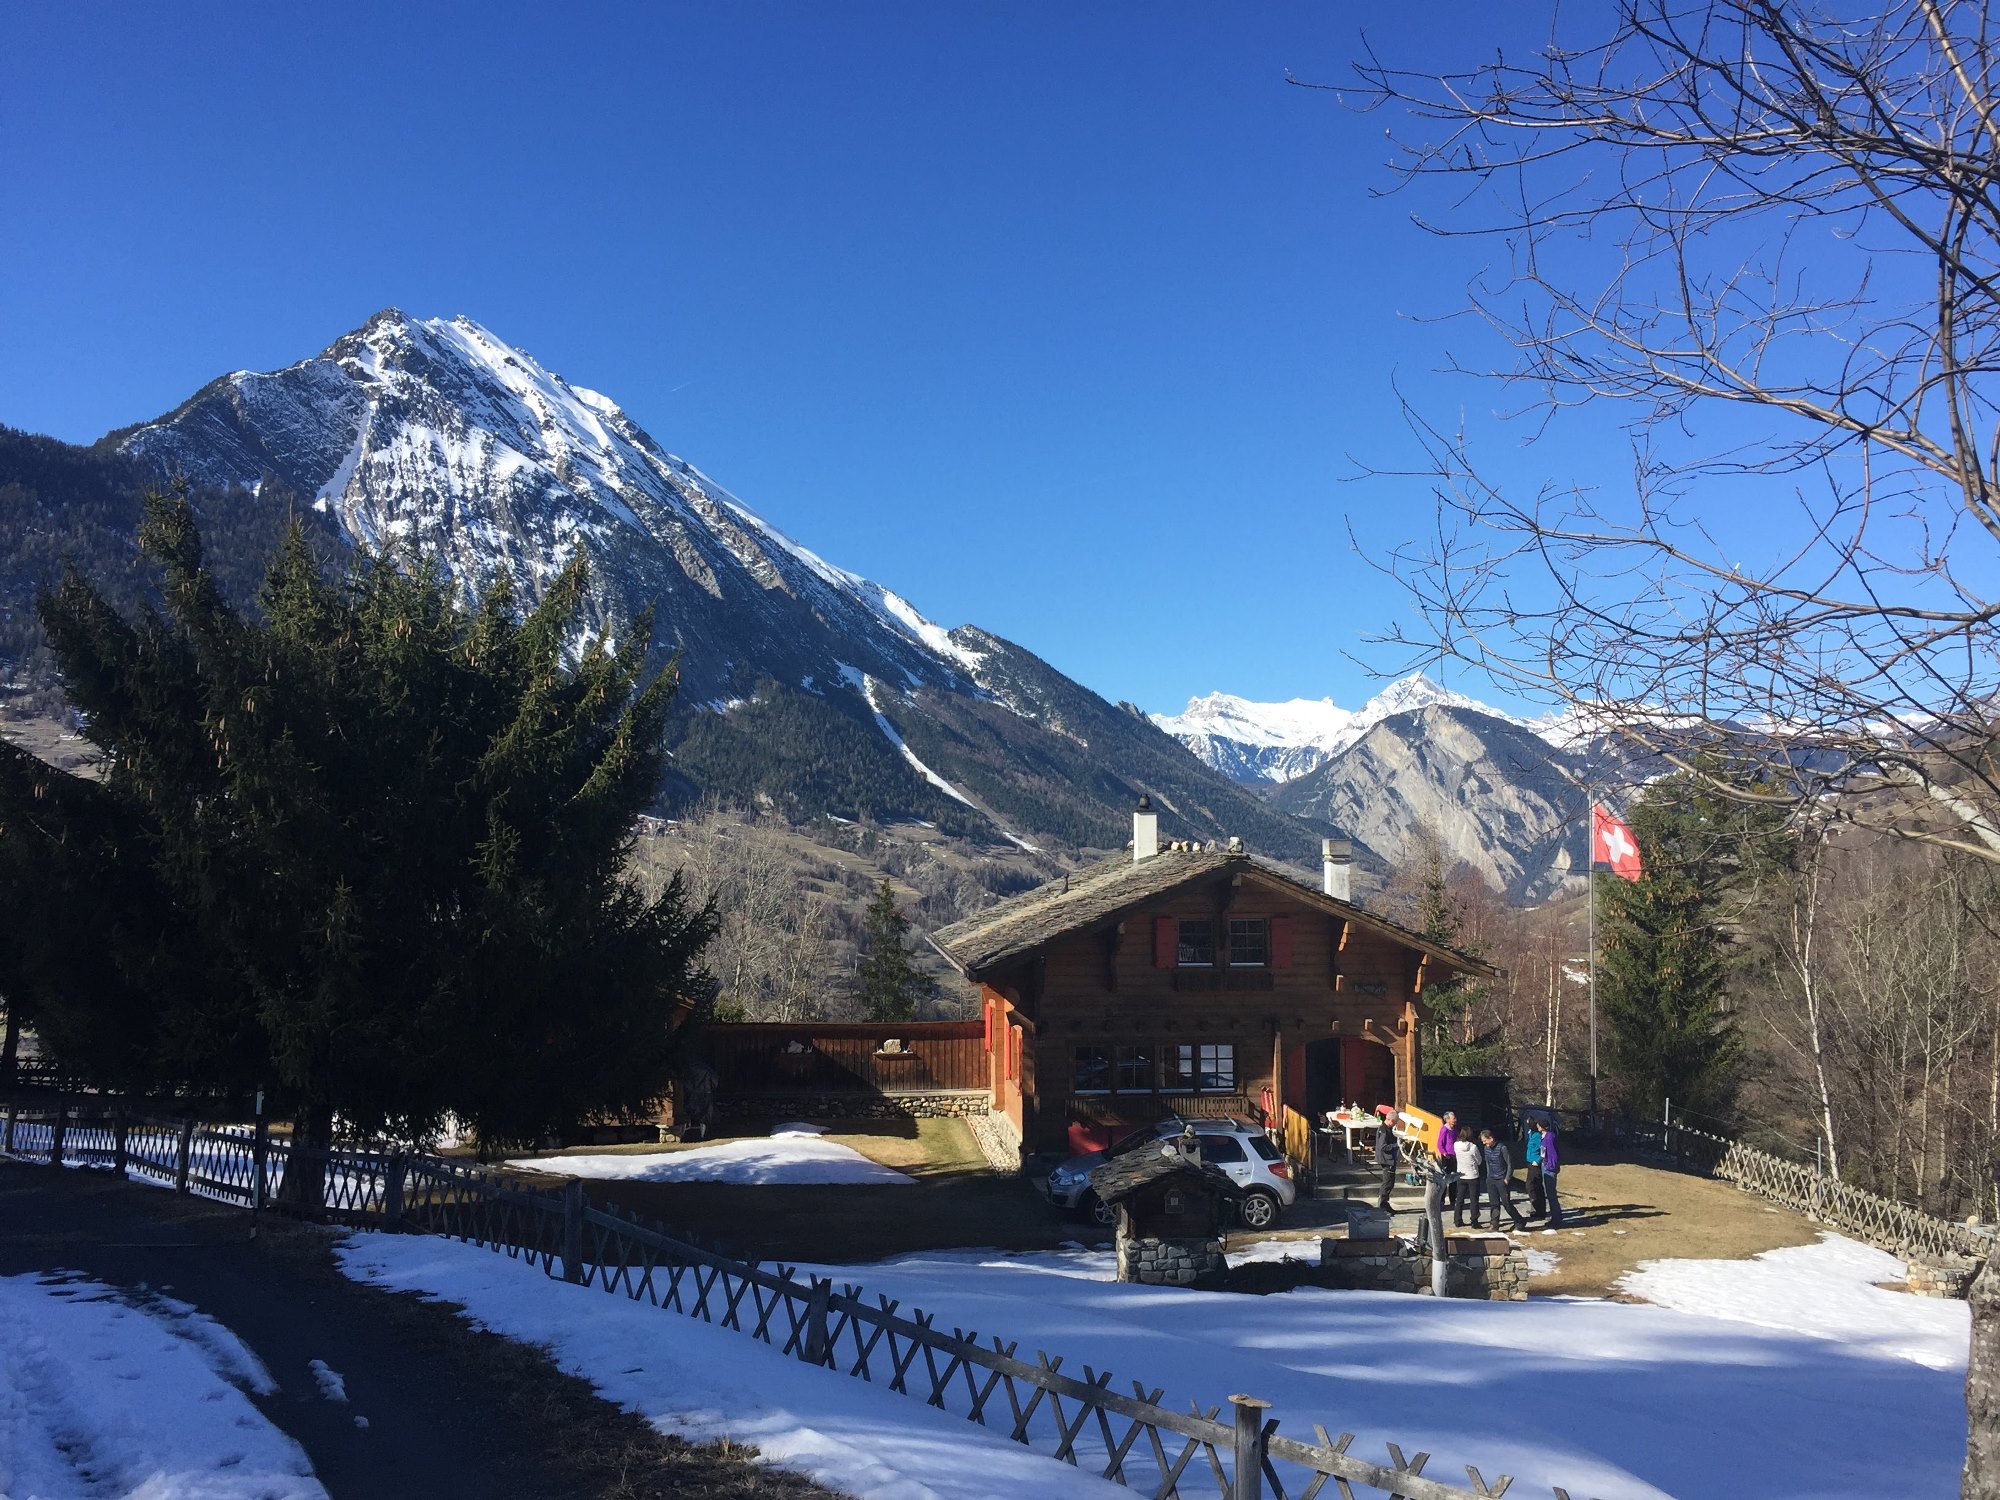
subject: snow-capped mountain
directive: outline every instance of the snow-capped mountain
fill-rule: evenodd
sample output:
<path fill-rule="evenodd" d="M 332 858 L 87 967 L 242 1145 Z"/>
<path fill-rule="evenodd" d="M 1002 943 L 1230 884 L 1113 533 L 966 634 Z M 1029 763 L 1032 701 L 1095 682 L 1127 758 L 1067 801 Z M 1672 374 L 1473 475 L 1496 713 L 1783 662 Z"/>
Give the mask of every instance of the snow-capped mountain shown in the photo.
<path fill-rule="evenodd" d="M 949 630 L 926 619 L 900 594 L 831 564 L 775 529 L 696 467 L 667 451 L 606 396 L 564 380 L 469 319 L 419 320 L 388 309 L 315 356 L 277 372 L 224 375 L 162 419 L 114 434 L 103 445 L 153 473 L 175 473 L 212 492 L 288 493 L 311 506 L 352 545 L 403 545 L 436 559 L 471 591 L 507 571 L 528 603 L 578 554 L 592 567 L 586 628 L 619 637 L 651 610 L 655 641 L 680 658 L 683 715 L 673 753 L 686 789 L 754 799 L 799 814 L 918 816 L 1024 844 L 1114 848 L 1128 836 L 1130 802 L 1150 791 L 1180 837 L 1239 836 L 1272 855 L 1309 856 L 1319 830 L 1281 814 L 1196 760 L 1139 714 L 1114 707 L 1017 646 L 968 625 Z"/>
<path fill-rule="evenodd" d="M 1219 692 L 1193 698 L 1179 715 L 1151 715 L 1154 723 L 1189 747 L 1199 758 L 1223 774 L 1243 783 L 1286 783 L 1308 774 L 1358 741 L 1376 725 L 1393 716 L 1432 706 L 1464 708 L 1541 732 L 1555 732 L 1555 720 L 1529 723 L 1438 685 L 1420 671 L 1390 684 L 1356 710 L 1341 708 L 1332 698 L 1258 702 Z"/>
<path fill-rule="evenodd" d="M 594 577 L 591 626 L 616 634 L 656 599 L 660 636 L 683 652 L 683 692 L 723 701 L 751 688 L 745 671 L 780 672 L 790 683 L 839 684 L 846 669 L 895 681 L 952 685 L 974 661 L 897 594 L 827 563 L 770 526 L 696 468 L 664 450 L 608 397 L 566 382 L 469 319 L 416 320 L 389 309 L 313 358 L 274 373 L 236 372 L 216 380 L 171 415 L 123 435 L 121 451 L 204 485 L 256 487 L 273 481 L 332 517 L 351 541 L 377 547 L 400 543 L 434 557 L 474 589 L 506 568 L 530 601 L 578 553 L 588 556 Z M 801 615 L 825 628 L 801 631 Z"/>

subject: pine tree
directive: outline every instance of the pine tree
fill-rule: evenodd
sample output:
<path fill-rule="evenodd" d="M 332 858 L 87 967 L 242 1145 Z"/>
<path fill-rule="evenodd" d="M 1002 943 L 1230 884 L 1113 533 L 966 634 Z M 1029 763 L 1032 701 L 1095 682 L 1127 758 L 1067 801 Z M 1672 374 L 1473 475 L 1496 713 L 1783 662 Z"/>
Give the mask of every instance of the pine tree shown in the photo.
<path fill-rule="evenodd" d="M 936 997 L 937 983 L 917 967 L 905 942 L 911 923 L 899 910 L 890 880 L 883 878 L 865 913 L 866 952 L 856 972 L 855 997 L 865 1018 L 872 1021 L 900 1022 L 915 1019 L 920 1006 Z"/>
<path fill-rule="evenodd" d="M 329 1140 L 334 1112 L 357 1127 L 419 1135 L 452 1112 L 493 1142 L 536 1138 L 597 1112 L 643 1109 L 664 1092 L 686 1025 L 713 995 L 698 958 L 714 922 L 673 883 L 649 901 L 623 878 L 633 822 L 658 785 L 671 676 L 644 677 L 645 630 L 611 651 L 596 641 L 578 648 L 586 573 L 575 562 L 524 615 L 503 578 L 473 606 L 461 605 L 435 568 L 364 553 L 342 577 L 328 578 L 295 526 L 270 569 L 255 616 L 230 608 L 209 571 L 185 495 L 149 498 L 140 545 L 161 571 L 162 610 L 129 620 L 74 572 L 39 607 L 64 680 L 109 768 L 101 788 L 12 759 L 0 771 L 0 840 L 33 835 L 58 852 L 59 889 L 46 898 L 68 933 L 103 930 L 102 945 L 42 945 L 36 1023 L 64 1061 L 96 1076 L 269 1090 L 311 1144 Z"/>
<path fill-rule="evenodd" d="M 1628 1110 L 1655 1119 L 1666 1101 L 1713 1115 L 1726 1115 L 1734 1096 L 1743 1043 L 1726 1004 L 1732 945 L 1725 924 L 1727 895 L 1743 877 L 1756 842 L 1746 844 L 1742 810 L 1705 795 L 1690 777 L 1677 775 L 1652 784 L 1635 803 L 1629 821 L 1642 855 L 1643 875 L 1637 882 L 1596 874 L 1599 929 L 1598 996 L 1608 1026 L 1610 1071 L 1621 1083 Z"/>

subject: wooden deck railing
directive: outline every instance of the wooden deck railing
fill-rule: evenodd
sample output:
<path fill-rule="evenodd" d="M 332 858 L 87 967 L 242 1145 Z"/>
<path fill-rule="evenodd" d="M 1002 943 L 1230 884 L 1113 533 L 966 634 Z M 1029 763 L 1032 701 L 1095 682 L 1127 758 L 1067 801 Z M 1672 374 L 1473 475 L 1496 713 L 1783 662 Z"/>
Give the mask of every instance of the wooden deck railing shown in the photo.
<path fill-rule="evenodd" d="M 61 1109 L 8 1106 L 3 1154 L 18 1160 L 147 1174 L 225 1202 L 293 1211 L 382 1229 L 433 1233 L 489 1248 L 573 1284 L 621 1295 L 761 1341 L 785 1355 L 947 1411 L 1051 1457 L 1162 1500 L 1312 1500 L 1326 1490 L 1344 1497 L 1373 1493 L 1408 1500 L 1498 1500 L 1512 1483 L 1467 1466 L 1468 1488 L 1425 1476 L 1429 1455 L 1384 1443 L 1386 1463 L 1361 1457 L 1353 1435 L 1314 1425 L 1312 1442 L 1281 1435 L 1268 1403 L 1245 1394 L 1183 1410 L 1163 1403 L 1165 1389 L 1130 1380 L 1130 1395 L 1117 1388 L 1113 1374 L 1038 1349 L 1026 1356 L 1018 1340 L 939 1324 L 934 1316 L 849 1282 L 750 1259 L 587 1202 L 583 1184 L 419 1155 L 371 1151 L 308 1151 L 246 1131 L 128 1115 L 112 1102 L 94 1099 Z"/>

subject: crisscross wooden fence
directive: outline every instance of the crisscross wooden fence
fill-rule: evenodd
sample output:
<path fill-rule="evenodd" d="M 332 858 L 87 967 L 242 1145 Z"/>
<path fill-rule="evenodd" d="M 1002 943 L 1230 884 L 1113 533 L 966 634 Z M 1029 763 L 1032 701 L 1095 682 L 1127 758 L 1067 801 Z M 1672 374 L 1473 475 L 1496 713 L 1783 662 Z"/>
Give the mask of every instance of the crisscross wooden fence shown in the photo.
<path fill-rule="evenodd" d="M 1809 1163 L 1795 1162 L 1743 1143 L 1673 1121 L 1671 1116 L 1657 1127 L 1663 1149 L 1682 1165 L 1726 1181 L 1820 1221 L 1834 1224 L 1901 1256 L 1937 1263 L 1965 1255 L 1982 1260 L 1996 1248 L 1994 1239 L 1971 1226 L 1947 1220 L 1846 1182 Z"/>
<path fill-rule="evenodd" d="M 766 1344 L 787 1357 L 876 1384 L 1159 1500 L 1312 1500 L 1319 1495 L 1385 1495 L 1410 1500 L 1497 1500 L 1513 1483 L 1467 1466 L 1468 1488 L 1425 1475 L 1430 1455 L 1386 1443 L 1384 1463 L 1361 1456 L 1354 1436 L 1315 1425 L 1313 1442 L 1280 1434 L 1267 1402 L 1245 1395 L 1181 1410 L 1163 1403 L 1165 1389 L 1130 1380 L 1128 1396 L 1111 1373 L 992 1334 L 939 1325 L 935 1316 L 847 1281 L 744 1258 L 587 1201 L 584 1186 L 427 1156 L 367 1151 L 308 1152 L 243 1130 L 108 1112 L 8 1108 L 4 1154 L 26 1161 L 107 1168 L 244 1206 L 269 1206 L 382 1229 L 430 1232 L 493 1249 L 574 1284 L 619 1294 Z"/>

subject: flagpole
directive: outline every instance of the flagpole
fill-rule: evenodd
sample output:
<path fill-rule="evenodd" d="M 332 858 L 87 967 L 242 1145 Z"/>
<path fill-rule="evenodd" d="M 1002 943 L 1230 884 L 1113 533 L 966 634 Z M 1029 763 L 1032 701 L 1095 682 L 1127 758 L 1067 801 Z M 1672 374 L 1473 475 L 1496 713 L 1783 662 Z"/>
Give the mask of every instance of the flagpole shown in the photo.
<path fill-rule="evenodd" d="M 1598 1129 L 1598 1089 L 1599 1067 L 1597 1016 L 1597 950 L 1595 930 L 1595 885 L 1597 812 L 1593 791 L 1587 788 L 1588 857 L 1586 865 L 1588 912 L 1589 994 L 1588 1019 L 1589 1047 L 1589 1112 L 1592 1132 Z"/>

